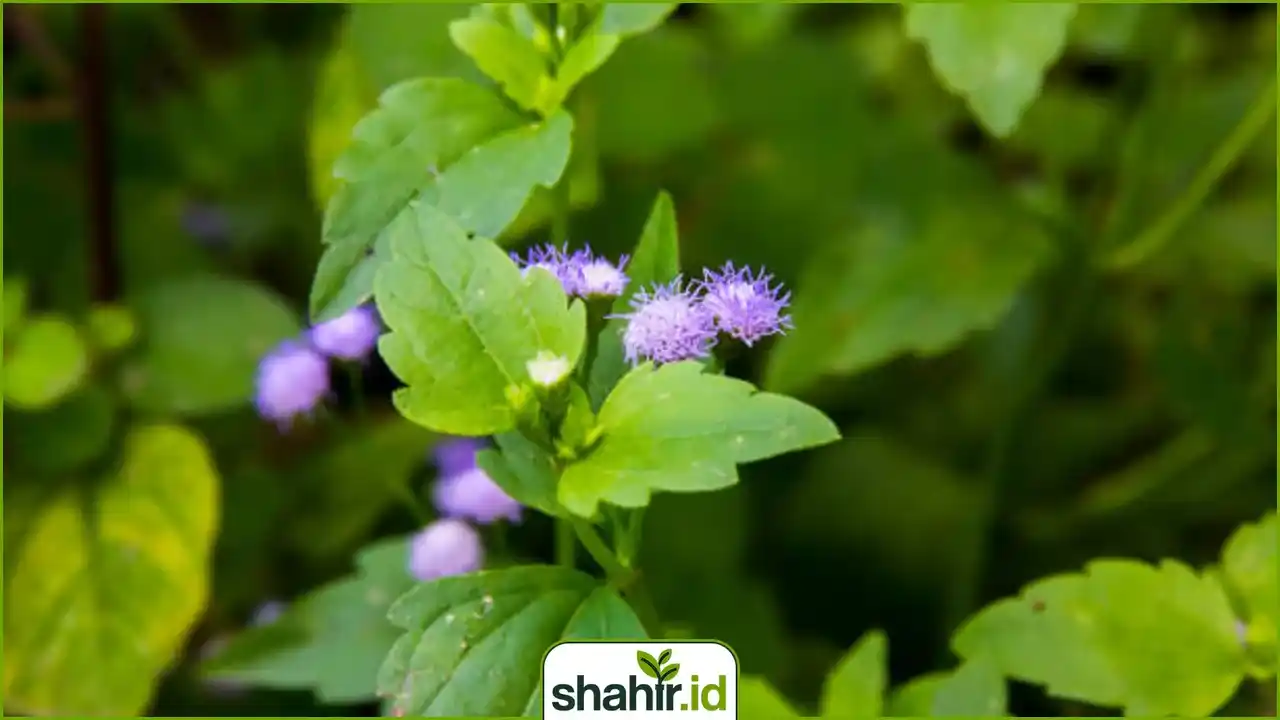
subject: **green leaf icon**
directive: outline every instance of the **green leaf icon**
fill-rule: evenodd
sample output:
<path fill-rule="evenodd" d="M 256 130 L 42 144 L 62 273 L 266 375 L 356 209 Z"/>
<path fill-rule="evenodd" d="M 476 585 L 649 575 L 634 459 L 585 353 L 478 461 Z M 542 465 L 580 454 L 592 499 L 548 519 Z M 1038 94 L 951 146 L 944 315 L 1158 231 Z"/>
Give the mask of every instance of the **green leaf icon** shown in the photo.
<path fill-rule="evenodd" d="M 663 669 L 659 679 L 662 682 L 669 682 L 677 676 L 680 668 L 680 663 L 675 663 Z"/>
<path fill-rule="evenodd" d="M 637 662 L 640 669 L 644 674 L 656 680 L 662 681 L 659 674 L 659 662 L 651 655 L 643 651 L 637 651 Z"/>
<path fill-rule="evenodd" d="M 659 668 L 669 662 L 672 656 L 672 649 L 665 649 L 660 655 L 658 659 Z"/>

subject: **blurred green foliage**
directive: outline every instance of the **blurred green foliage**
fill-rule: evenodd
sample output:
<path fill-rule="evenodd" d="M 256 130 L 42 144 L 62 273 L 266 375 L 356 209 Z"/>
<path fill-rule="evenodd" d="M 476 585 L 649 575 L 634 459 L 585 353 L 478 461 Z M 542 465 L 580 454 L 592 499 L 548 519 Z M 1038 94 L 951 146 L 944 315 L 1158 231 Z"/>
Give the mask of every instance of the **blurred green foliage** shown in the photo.
<path fill-rule="evenodd" d="M 480 234 L 495 227 L 510 247 L 548 238 L 554 182 L 567 177 L 573 213 L 567 237 L 613 256 L 633 249 L 661 187 L 670 190 L 684 268 L 734 261 L 766 266 L 793 290 L 794 332 L 729 364 L 730 374 L 803 397 L 838 421 L 845 439 L 826 448 L 744 468 L 740 485 L 711 494 L 655 497 L 639 553 L 669 633 L 724 638 L 743 658 L 742 704 L 759 715 L 831 713 L 1064 715 L 1103 712 L 1275 715 L 1276 8 L 1265 5 L 894 6 L 872 5 L 684 5 L 675 10 L 611 5 L 581 58 L 567 116 L 533 124 L 485 94 L 476 114 L 399 148 L 391 141 L 432 98 L 383 91 L 421 76 L 501 86 L 531 106 L 552 105 L 562 91 L 503 54 L 549 42 L 526 9 L 439 5 L 112 6 L 108 16 L 111 176 L 87 175 L 79 116 L 35 111 L 70 92 L 47 57 L 9 30 L 13 18 L 34 25 L 65 58 L 81 55 L 78 6 L 5 6 L 5 710 L 25 713 L 376 714 L 376 672 L 399 633 L 384 614 L 403 589 L 403 537 L 424 522 L 402 500 L 425 487 L 431 436 L 391 410 L 392 379 L 381 361 L 337 375 L 328 408 L 287 434 L 254 416 L 250 401 L 259 356 L 306 325 L 309 309 L 369 296 L 373 276 L 345 272 L 377 256 L 391 207 L 425 196 Z M 86 188 L 104 180 L 114 188 L 119 298 L 94 295 Z M 491 566 L 550 560 L 550 522 L 486 529 Z M 270 600 L 297 601 L 281 622 L 249 629 L 255 608 Z M 396 196 L 358 191 L 370 168 L 403 179 Z M 310 296 L 316 266 L 335 270 L 323 297 Z M 569 594 L 606 618 L 609 600 Z M 475 188 L 501 188 L 476 207 Z M 548 578 L 575 591 L 577 576 Z M 528 698 L 495 698 L 504 710 Z"/>

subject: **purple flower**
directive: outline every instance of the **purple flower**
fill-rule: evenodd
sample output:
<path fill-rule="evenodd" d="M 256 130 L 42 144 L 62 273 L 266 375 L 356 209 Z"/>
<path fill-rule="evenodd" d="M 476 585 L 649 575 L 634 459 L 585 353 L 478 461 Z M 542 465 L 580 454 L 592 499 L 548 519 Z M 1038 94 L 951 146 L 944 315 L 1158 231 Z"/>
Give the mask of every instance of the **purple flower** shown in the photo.
<path fill-rule="evenodd" d="M 181 224 L 185 232 L 202 244 L 208 246 L 219 246 L 225 244 L 231 233 L 231 220 L 225 210 L 216 206 L 191 200 L 184 208 L 181 214 Z"/>
<path fill-rule="evenodd" d="M 274 624 L 283 614 L 288 607 L 282 602 L 274 600 L 270 600 L 259 606 L 255 611 L 249 623 L 250 627 L 259 627 Z"/>
<path fill-rule="evenodd" d="M 476 454 L 485 447 L 485 442 L 475 438 L 452 438 L 438 443 L 433 450 L 434 461 L 441 476 L 449 476 L 459 474 L 476 467 L 475 460 Z"/>
<path fill-rule="evenodd" d="M 530 248 L 527 258 L 522 258 L 514 252 L 510 255 L 522 269 L 522 274 L 526 275 L 531 268 L 541 268 L 549 272 L 559 280 L 566 294 L 571 295 L 576 294 L 580 277 L 577 265 L 579 257 L 577 253 L 571 255 L 567 251 L 567 247 L 562 249 L 548 244 Z"/>
<path fill-rule="evenodd" d="M 629 362 L 636 364 L 643 360 L 651 360 L 659 364 L 707 356 L 716 336 L 715 318 L 704 307 L 693 293 L 683 287 L 682 280 L 678 278 L 667 285 L 655 285 L 652 290 L 642 289 L 631 301 L 633 312 L 620 316 L 629 320 L 622 336 L 625 354 Z"/>
<path fill-rule="evenodd" d="M 420 581 L 427 581 L 442 577 L 475 571 L 482 566 L 484 553 L 480 537 L 476 530 L 464 521 L 456 519 L 442 519 L 431 523 L 421 530 L 411 541 L 408 568 L 411 575 Z"/>
<path fill-rule="evenodd" d="M 313 327 L 309 332 L 309 340 L 317 350 L 330 357 L 346 360 L 360 360 L 369 354 L 375 346 L 381 331 L 381 326 L 374 310 L 368 306 L 360 306 L 352 309 L 336 318 Z"/>
<path fill-rule="evenodd" d="M 256 381 L 255 404 L 261 415 L 284 426 L 296 416 L 312 411 L 329 392 L 329 367 L 324 357 L 310 348 L 295 341 L 287 341 L 265 356 L 259 364 Z"/>
<path fill-rule="evenodd" d="M 458 440 L 443 444 L 437 451 L 437 461 L 440 468 L 440 477 L 433 489 L 433 502 L 442 514 L 448 517 L 465 518 L 483 524 L 490 524 L 501 518 L 517 523 L 521 518 L 522 506 L 512 498 L 481 469 L 475 464 L 475 453 L 483 447 L 475 440 Z"/>
<path fill-rule="evenodd" d="M 601 297 L 617 297 L 623 293 L 629 280 L 623 270 L 628 258 L 623 256 L 616 265 L 605 258 L 594 256 L 589 248 L 574 254 L 572 262 L 577 273 L 576 295 L 584 298 Z"/>
<path fill-rule="evenodd" d="M 780 295 L 781 286 L 770 287 L 772 277 L 762 272 L 754 273 L 748 268 L 736 268 L 730 261 L 719 272 L 704 270 L 704 279 L 699 283 L 702 294 L 702 304 L 713 316 L 718 329 L 750 346 L 763 337 L 784 332 L 791 327 L 791 319 L 783 313 L 790 299 L 790 293 Z"/>

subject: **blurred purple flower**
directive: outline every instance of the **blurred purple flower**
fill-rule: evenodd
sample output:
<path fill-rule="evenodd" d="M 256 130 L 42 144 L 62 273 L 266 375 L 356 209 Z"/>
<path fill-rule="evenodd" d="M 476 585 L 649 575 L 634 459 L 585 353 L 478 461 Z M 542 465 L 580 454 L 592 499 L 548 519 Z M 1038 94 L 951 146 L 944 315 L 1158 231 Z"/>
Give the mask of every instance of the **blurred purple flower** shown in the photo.
<path fill-rule="evenodd" d="M 634 312 L 617 316 L 629 320 L 622 336 L 626 359 L 634 365 L 646 359 L 659 364 L 707 356 L 714 342 L 716 331 L 714 318 L 690 291 L 684 288 L 681 278 L 677 278 L 667 285 L 656 285 L 651 289 L 643 289 L 630 301 Z"/>
<path fill-rule="evenodd" d="M 360 360 L 367 356 L 375 347 L 381 331 L 381 326 L 376 313 L 371 306 L 361 306 L 352 309 L 337 318 L 314 326 L 309 332 L 309 339 L 315 349 L 327 356 L 344 360 Z"/>
<path fill-rule="evenodd" d="M 411 575 L 420 581 L 427 581 L 447 576 L 467 573 L 479 569 L 483 562 L 484 551 L 478 532 L 464 521 L 456 519 L 442 519 L 431 523 L 421 530 L 411 541 L 408 569 Z"/>
<path fill-rule="evenodd" d="M 464 472 L 475 467 L 475 455 L 487 445 L 481 439 L 461 437 L 448 439 L 438 442 L 433 450 L 434 461 L 441 476 L 449 476 Z"/>
<path fill-rule="evenodd" d="M 259 364 L 256 381 L 255 404 L 260 415 L 285 426 L 297 415 L 311 412 L 329 392 L 329 367 L 324 357 L 302 343 L 287 340 L 264 357 Z"/>
<path fill-rule="evenodd" d="M 483 524 L 490 524 L 501 518 L 518 523 L 522 515 L 522 506 L 512 498 L 474 463 L 476 454 L 484 446 L 474 439 L 460 439 L 446 442 L 437 447 L 436 454 L 440 475 L 433 489 L 433 502 L 441 513 L 448 517 L 465 518 Z"/>
<path fill-rule="evenodd" d="M 770 286 L 773 277 L 762 271 L 756 275 L 750 268 L 736 268 L 730 261 L 718 271 L 704 270 L 704 279 L 699 283 L 703 304 L 714 318 L 718 329 L 750 346 L 763 337 L 784 332 L 791 327 L 791 319 L 783 313 L 790 299 L 790 293 L 780 295 L 781 286 Z"/>
<path fill-rule="evenodd" d="M 231 220 L 229 214 L 218 206 L 191 200 L 183 209 L 180 222 L 185 232 L 202 245 L 211 246 L 220 246 L 228 241 L 232 228 Z"/>
<path fill-rule="evenodd" d="M 259 606 L 255 611 L 249 623 L 250 627 L 258 627 L 270 625 L 276 622 L 283 614 L 287 607 L 285 603 L 274 600 L 270 600 Z"/>

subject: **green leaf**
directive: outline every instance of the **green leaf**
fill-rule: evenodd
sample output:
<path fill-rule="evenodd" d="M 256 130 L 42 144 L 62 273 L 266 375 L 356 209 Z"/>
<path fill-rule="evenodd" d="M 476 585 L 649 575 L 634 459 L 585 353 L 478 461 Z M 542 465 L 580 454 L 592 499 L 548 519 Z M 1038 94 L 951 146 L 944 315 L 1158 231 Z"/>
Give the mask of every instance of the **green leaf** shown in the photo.
<path fill-rule="evenodd" d="M 642 288 L 658 283 L 668 283 L 680 273 L 678 229 L 673 201 L 667 192 L 661 191 L 654 204 L 626 269 L 630 281 L 623 294 L 614 301 L 612 314 L 622 314 L 629 310 L 631 298 Z M 594 407 L 600 407 L 610 391 L 627 371 L 621 337 L 627 321 L 616 318 L 608 321 L 598 337 L 598 344 L 588 380 L 588 390 Z"/>
<path fill-rule="evenodd" d="M 668 3 L 655 4 L 641 3 L 624 5 L 606 4 L 595 22 L 583 32 L 565 52 L 556 69 L 555 79 L 541 101 L 543 112 L 560 106 L 583 80 L 602 66 L 612 56 L 626 36 L 648 32 L 660 25 L 678 4 Z"/>
<path fill-rule="evenodd" d="M 389 420 L 348 430 L 290 470 L 289 476 L 296 479 L 298 486 L 309 488 L 300 500 L 290 526 L 292 546 L 309 557 L 324 558 L 347 554 L 375 525 L 389 505 L 409 491 L 412 473 L 422 465 L 433 436 L 422 428 L 397 416 L 392 416 Z"/>
<path fill-rule="evenodd" d="M 987 607 L 958 630 L 951 643 L 956 653 L 966 660 L 985 656 L 1006 676 L 1044 686 L 1050 695 L 1110 707 L 1123 707 L 1128 715 L 1210 715 L 1233 694 L 1245 671 L 1245 652 L 1236 636 L 1235 623 L 1226 594 L 1213 577 L 1201 576 L 1178 562 L 1166 561 L 1156 567 L 1132 561 L 1102 560 L 1088 564 L 1084 573 L 1053 576 L 1026 587 L 1020 598 L 1003 600 Z"/>
<path fill-rule="evenodd" d="M 534 443 L 517 432 L 500 433 L 493 438 L 497 449 L 486 449 L 477 454 L 476 462 L 508 495 L 520 503 L 552 516 L 565 516 L 566 512 L 556 500 L 556 487 L 557 477 L 553 459 Z"/>
<path fill-rule="evenodd" d="M 557 111 L 545 121 L 516 128 L 472 149 L 438 177 L 434 185 L 422 194 L 423 201 L 434 204 L 468 231 L 482 237 L 496 238 L 515 220 L 536 186 L 551 188 L 559 181 L 569 161 L 574 120 L 567 112 Z"/>
<path fill-rule="evenodd" d="M 1007 714 L 1006 683 L 999 670 L 987 660 L 980 656 L 966 662 L 934 687 L 929 715 L 947 717 L 1001 717 Z"/>
<path fill-rule="evenodd" d="M 91 384 L 77 391 L 49 409 L 35 413 L 12 413 L 6 415 L 5 432 L 6 439 L 5 462 L 26 470 L 49 474 L 60 474 L 78 469 L 105 455 L 111 444 L 117 407 L 112 394 L 100 386 Z"/>
<path fill-rule="evenodd" d="M 787 700 L 762 677 L 741 677 L 738 690 L 740 714 L 744 720 L 773 720 L 777 718 L 786 718 L 799 717 L 799 715 Z"/>
<path fill-rule="evenodd" d="M 90 363 L 88 348 L 77 329 L 64 318 L 54 315 L 40 315 L 27 320 L 19 330 L 16 337 L 6 343 L 4 363 L 4 395 L 6 403 L 18 409 L 35 410 L 49 408 L 73 392 L 83 384 L 89 371 Z"/>
<path fill-rule="evenodd" d="M 1275 675 L 1275 664 L 1277 625 L 1277 612 L 1280 607 L 1280 591 L 1277 586 L 1276 539 L 1277 515 L 1272 512 L 1257 523 L 1244 525 L 1233 534 L 1224 547 L 1221 562 L 1227 588 L 1244 611 L 1242 615 L 1246 622 L 1245 640 L 1268 660 L 1255 671 L 1266 676 Z"/>
<path fill-rule="evenodd" d="M 625 375 L 603 403 L 597 420 L 603 438 L 592 453 L 566 468 L 559 484 L 559 501 L 572 512 L 587 517 L 593 516 L 601 500 L 625 507 L 645 507 L 653 491 L 705 492 L 737 483 L 736 464 L 743 464 L 836 441 L 840 432 L 820 411 L 790 397 L 759 392 L 748 382 L 704 373 L 700 363 L 688 361 L 655 367 L 644 363 Z"/>
<path fill-rule="evenodd" d="M 668 683 L 678 676 L 680 667 L 680 663 L 676 663 L 664 668 L 661 673 L 660 680 L 665 683 Z"/>
<path fill-rule="evenodd" d="M 947 672 L 934 672 L 914 678 L 893 690 L 886 704 L 885 717 L 920 717 L 932 715 L 934 706 L 933 701 L 938 690 L 952 675 Z"/>
<path fill-rule="evenodd" d="M 454 44 L 474 61 L 483 72 L 497 82 L 511 99 L 527 110 L 553 110 L 559 105 L 543 105 L 543 95 L 550 90 L 551 80 L 547 73 L 548 61 L 530 39 L 522 35 L 514 29 L 481 14 L 453 21 L 449 27 L 449 34 Z"/>
<path fill-rule="evenodd" d="M 585 574 L 564 567 L 524 566 L 458 576 L 418 585 L 391 607 L 390 620 L 408 632 L 394 645 L 379 674 L 379 694 L 393 698 L 394 714 L 408 716 L 501 716 L 536 715 L 541 704 L 540 665 L 546 650 L 561 639 L 645 639 L 644 629 L 626 603 L 613 592 Z"/>
<path fill-rule="evenodd" d="M 177 426 L 140 426 L 127 436 L 122 468 L 90 492 L 71 487 L 40 509 L 20 547 L 6 547 L 6 556 L 14 555 L 4 603 L 5 666 L 4 687 L 7 709 L 28 714 L 135 716 L 146 709 L 156 682 L 184 646 L 187 632 L 203 611 L 208 587 L 208 566 L 218 518 L 217 474 L 207 449 L 198 437 Z"/>
<path fill-rule="evenodd" d="M 1012 133 L 1023 113 L 1038 93 L 1045 72 L 1063 51 L 1070 22 L 1076 11 L 1074 3 L 1034 4 L 959 4 L 913 5 L 905 8 L 906 33 L 926 45 L 934 70 L 948 87 L 965 98 L 974 115 L 995 135 L 1004 137 Z"/>
<path fill-rule="evenodd" d="M 357 557 L 356 574 L 321 587 L 292 604 L 274 624 L 250 629 L 236 636 L 221 651 L 200 667 L 205 676 L 262 687 L 313 690 L 323 703 L 351 703 L 372 700 L 376 695 L 377 674 L 384 659 L 400 634 L 386 617 L 392 603 L 416 584 L 407 571 L 409 538 L 394 538 L 366 548 Z"/>
<path fill-rule="evenodd" d="M 901 143 L 885 138 L 882 160 L 867 166 L 858 194 L 854 234 L 814 250 L 797 288 L 792 312 L 795 329 L 779 340 L 769 358 L 764 386 L 777 392 L 798 392 L 826 375 L 859 373 L 907 352 L 929 357 L 946 351 L 974 331 L 993 327 L 1013 304 L 1019 289 L 1052 255 L 1053 248 L 1041 227 L 1000 188 L 988 174 L 957 156 L 918 139 Z M 904 174 L 903 166 L 916 169 Z"/>
<path fill-rule="evenodd" d="M 316 321 L 332 318 L 367 299 L 372 272 L 361 267 L 376 238 L 441 171 L 481 142 L 521 125 L 521 118 L 488 89 L 455 79 L 431 78 L 402 82 L 386 90 L 379 99 L 379 107 L 359 121 L 354 130 L 352 142 L 335 163 L 334 175 L 344 182 L 326 209 L 322 240 L 326 248 L 318 267 L 311 294 L 311 314 Z"/>
<path fill-rule="evenodd" d="M 282 341 L 297 336 L 302 329 L 293 311 L 268 289 L 241 281 L 208 276 L 193 276 L 156 286 L 132 302 L 143 333 L 142 354 L 124 373 L 122 380 L 125 391 L 136 406 L 148 412 L 199 415 L 223 411 L 248 403 L 253 395 L 255 377 L 260 359 Z"/>
<path fill-rule="evenodd" d="M 864 635 L 838 664 L 824 683 L 821 701 L 821 712 L 823 717 L 834 718 L 880 718 L 883 698 L 887 685 L 887 640 L 881 631 L 871 631 Z"/>
<path fill-rule="evenodd" d="M 99 304 L 91 309 L 86 321 L 87 331 L 93 346 L 103 352 L 112 353 L 125 349 L 135 341 L 138 333 L 137 323 L 132 313 L 125 307 L 109 304 Z"/>
<path fill-rule="evenodd" d="M 379 270 L 376 283 L 377 304 L 391 333 L 382 337 L 378 348 L 391 369 L 409 386 L 394 393 L 395 406 L 409 419 L 434 431 L 460 435 L 500 434 L 515 427 L 517 410 L 508 393 L 530 385 L 526 363 L 544 350 L 566 358 L 575 366 L 583 349 L 585 337 L 585 307 L 577 300 L 570 306 L 559 282 L 548 272 L 533 272 L 524 277 L 512 260 L 488 239 L 469 240 L 460 226 L 433 206 L 423 203 L 414 212 L 401 217 L 390 230 L 393 259 Z"/>
<path fill-rule="evenodd" d="M 656 680 L 660 679 L 659 670 L 660 663 L 650 654 L 641 650 L 637 650 L 637 664 L 642 673 Z"/>
<path fill-rule="evenodd" d="M 613 34 L 602 34 L 597 31 L 589 31 L 569 48 L 558 67 L 552 96 L 549 101 L 557 105 L 564 102 L 574 88 L 588 76 L 604 64 L 615 51 L 621 42 L 621 37 Z"/>
<path fill-rule="evenodd" d="M 598 32 L 605 34 L 613 34 L 625 36 L 649 32 L 664 22 L 680 3 L 607 3 L 603 7 L 598 23 Z"/>
<path fill-rule="evenodd" d="M 349 8 L 347 19 L 327 57 L 320 67 L 315 96 L 311 108 L 308 155 L 313 195 L 322 206 L 330 199 L 340 183 L 332 174 L 334 162 L 351 143 L 353 128 L 365 114 L 377 107 L 379 92 L 399 82 L 421 77 L 449 77 L 471 82 L 482 82 L 486 79 L 449 40 L 447 28 L 450 22 L 468 15 L 472 6 L 464 3 L 433 3 L 427 4 L 356 5 Z"/>

